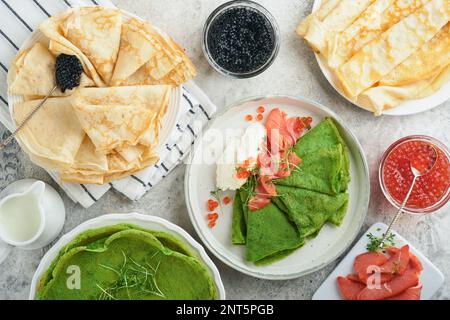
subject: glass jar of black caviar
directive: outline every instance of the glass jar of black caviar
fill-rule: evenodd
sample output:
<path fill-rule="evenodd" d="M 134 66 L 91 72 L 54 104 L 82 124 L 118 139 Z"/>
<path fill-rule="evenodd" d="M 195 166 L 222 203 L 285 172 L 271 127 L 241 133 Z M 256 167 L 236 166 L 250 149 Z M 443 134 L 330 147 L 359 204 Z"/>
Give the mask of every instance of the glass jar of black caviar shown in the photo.
<path fill-rule="evenodd" d="M 244 0 L 236 0 L 225 3 L 214 10 L 207 20 L 203 32 L 203 48 L 205 56 L 212 67 L 222 74 L 228 76 L 235 78 L 248 78 L 256 76 L 266 70 L 274 61 L 279 52 L 280 44 L 280 32 L 279 27 L 274 17 L 262 6 L 252 1 Z"/>

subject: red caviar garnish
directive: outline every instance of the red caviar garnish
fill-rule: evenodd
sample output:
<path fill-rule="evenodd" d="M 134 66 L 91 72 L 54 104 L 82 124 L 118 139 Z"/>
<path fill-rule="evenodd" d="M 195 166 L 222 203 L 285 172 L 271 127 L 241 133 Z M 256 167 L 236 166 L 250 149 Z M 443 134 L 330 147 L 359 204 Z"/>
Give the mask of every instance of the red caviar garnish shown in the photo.
<path fill-rule="evenodd" d="M 208 211 L 214 211 L 219 205 L 220 204 L 216 201 L 211 199 L 210 198 L 207 202 Z"/>
<path fill-rule="evenodd" d="M 245 120 L 249 122 L 253 120 L 253 116 L 249 114 L 245 116 Z"/>
<path fill-rule="evenodd" d="M 231 198 L 227 196 L 223 198 L 223 202 L 226 206 L 227 205 L 231 202 Z"/>
<path fill-rule="evenodd" d="M 263 114 L 259 114 L 256 116 L 256 120 L 259 121 L 263 121 L 264 117 Z"/>
<path fill-rule="evenodd" d="M 208 227 L 210 228 L 214 228 L 216 225 L 216 221 L 215 220 L 211 220 L 210 222 L 209 220 Z"/>
<path fill-rule="evenodd" d="M 250 172 L 244 168 L 240 168 L 242 167 L 238 168 L 237 169 L 236 177 L 239 179 L 246 179 L 250 176 Z"/>
<path fill-rule="evenodd" d="M 208 220 L 217 220 L 219 217 L 220 216 L 216 213 L 211 213 L 207 215 Z"/>
<path fill-rule="evenodd" d="M 260 106 L 257 108 L 257 112 L 260 114 L 261 114 L 265 112 L 265 110 L 264 106 Z"/>

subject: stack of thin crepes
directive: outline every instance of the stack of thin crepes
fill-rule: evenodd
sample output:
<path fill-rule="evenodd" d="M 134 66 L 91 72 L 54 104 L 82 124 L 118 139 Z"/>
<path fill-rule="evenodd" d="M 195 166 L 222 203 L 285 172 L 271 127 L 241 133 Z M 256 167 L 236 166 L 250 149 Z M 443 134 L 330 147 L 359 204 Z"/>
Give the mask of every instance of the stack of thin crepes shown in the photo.
<path fill-rule="evenodd" d="M 196 73 L 195 68 L 180 47 L 168 36 L 151 25 L 134 18 L 125 17 L 119 10 L 101 7 L 81 7 L 51 18 L 41 24 L 40 31 L 46 36 L 47 40 L 19 53 L 12 66 L 8 76 L 10 94 L 25 96 L 25 102 L 13 105 L 13 115 L 16 122 L 20 123 L 55 85 L 55 59 L 60 54 L 76 55 L 82 63 L 84 70 L 79 88 L 64 93 L 58 90 L 53 95 L 21 131 L 17 138 L 21 145 L 35 163 L 49 170 L 59 172 L 62 181 L 89 184 L 102 184 L 125 177 L 156 163 L 160 159 L 155 149 L 157 145 L 161 121 L 167 110 L 172 89 L 193 78 Z"/>
<path fill-rule="evenodd" d="M 418 99 L 431 95 L 437 91 L 450 80 L 450 0 L 323 0 L 320 8 L 305 19 L 297 28 L 297 33 L 307 41 L 313 49 L 324 58 L 335 75 L 339 86 L 350 100 L 378 115 L 389 109 L 396 107 L 407 100 Z"/>

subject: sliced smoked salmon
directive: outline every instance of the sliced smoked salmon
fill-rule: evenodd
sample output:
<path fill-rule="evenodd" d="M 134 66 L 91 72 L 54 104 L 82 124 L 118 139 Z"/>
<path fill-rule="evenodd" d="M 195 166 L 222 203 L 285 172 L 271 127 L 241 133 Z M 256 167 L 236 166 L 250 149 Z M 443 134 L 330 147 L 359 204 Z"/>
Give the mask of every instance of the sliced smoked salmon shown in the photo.
<path fill-rule="evenodd" d="M 423 271 L 423 267 L 420 261 L 417 256 L 416 257 L 413 253 L 409 252 L 410 259 L 409 261 L 410 265 L 414 268 L 419 272 Z M 393 255 L 399 252 L 400 249 L 399 249 L 395 247 L 391 247 L 387 250 L 389 254 Z"/>
<path fill-rule="evenodd" d="M 367 287 L 361 291 L 358 295 L 357 300 L 382 300 L 390 298 L 398 295 L 410 288 L 418 285 L 419 281 L 419 276 L 417 270 L 409 266 L 402 276 L 399 275 L 395 277 L 390 281 L 383 284 L 377 288 L 373 288 Z"/>
<path fill-rule="evenodd" d="M 406 270 L 408 266 L 410 258 L 409 246 L 405 245 L 399 250 L 391 256 L 387 262 L 381 266 L 380 265 L 380 270 L 382 273 L 386 273 L 402 275 Z"/>
<path fill-rule="evenodd" d="M 341 295 L 346 299 L 349 300 L 356 300 L 360 292 L 366 288 L 367 287 L 363 284 L 348 277 L 338 277 L 337 280 Z"/>
<path fill-rule="evenodd" d="M 340 292 L 345 299 L 370 300 L 420 300 L 422 285 L 420 285 L 420 275 L 423 269 L 422 265 L 418 258 L 410 252 L 408 245 L 401 248 L 392 247 L 387 249 L 385 254 L 382 252 L 367 252 L 356 257 L 353 266 L 356 273 L 350 274 L 346 277 L 338 277 L 337 280 Z M 372 265 L 373 269 L 367 269 Z"/>
<path fill-rule="evenodd" d="M 364 282 L 368 281 L 367 280 L 367 275 L 371 273 L 369 269 L 372 266 L 380 266 L 386 263 L 388 259 L 383 253 L 375 252 L 367 252 L 356 257 L 353 266 L 360 279 Z"/>
<path fill-rule="evenodd" d="M 386 300 L 420 300 L 422 285 L 419 285 L 415 287 L 412 287 L 408 289 L 402 293 L 396 296 L 392 297 Z"/>

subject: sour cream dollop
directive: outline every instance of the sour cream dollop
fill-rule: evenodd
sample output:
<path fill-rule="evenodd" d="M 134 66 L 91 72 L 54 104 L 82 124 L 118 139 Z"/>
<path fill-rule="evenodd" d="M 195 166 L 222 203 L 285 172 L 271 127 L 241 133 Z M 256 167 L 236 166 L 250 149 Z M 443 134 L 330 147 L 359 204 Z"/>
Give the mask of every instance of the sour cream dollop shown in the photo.
<path fill-rule="evenodd" d="M 241 138 L 236 138 L 230 141 L 217 162 L 217 169 L 216 173 L 217 179 L 217 187 L 221 190 L 236 190 L 242 187 L 246 183 L 248 178 L 239 178 L 237 174 L 237 169 L 245 163 L 247 170 L 251 171 L 256 168 L 258 156 L 262 147 L 266 141 L 266 128 L 260 123 L 254 123 L 247 128 Z"/>

